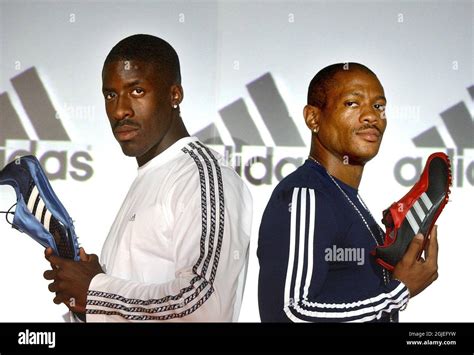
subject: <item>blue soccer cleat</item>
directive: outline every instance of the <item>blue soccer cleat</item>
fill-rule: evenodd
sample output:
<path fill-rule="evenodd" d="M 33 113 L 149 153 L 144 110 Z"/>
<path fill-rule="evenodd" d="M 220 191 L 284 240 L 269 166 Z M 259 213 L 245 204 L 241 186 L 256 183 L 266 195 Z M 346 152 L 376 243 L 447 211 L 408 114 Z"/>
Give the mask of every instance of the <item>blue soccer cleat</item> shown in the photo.
<path fill-rule="evenodd" d="M 79 261 L 79 247 L 72 220 L 68 213 L 55 194 L 39 162 L 36 157 L 30 155 L 21 157 L 10 163 L 0 172 L 0 185 L 10 185 L 15 189 L 17 200 L 12 227 L 27 234 L 36 241 L 46 248 L 51 247 L 56 255 Z"/>

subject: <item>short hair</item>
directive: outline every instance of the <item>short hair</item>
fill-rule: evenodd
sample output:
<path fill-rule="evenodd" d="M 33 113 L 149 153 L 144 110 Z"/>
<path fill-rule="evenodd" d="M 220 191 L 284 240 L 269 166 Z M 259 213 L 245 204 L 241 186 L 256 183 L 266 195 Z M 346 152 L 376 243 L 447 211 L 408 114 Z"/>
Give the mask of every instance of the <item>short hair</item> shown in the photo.
<path fill-rule="evenodd" d="M 350 62 L 348 63 L 338 63 L 330 65 L 322 69 L 314 76 L 309 85 L 308 89 L 307 104 L 323 109 L 325 107 L 327 100 L 327 94 L 333 84 L 338 84 L 334 77 L 337 73 L 354 69 L 363 71 L 371 74 L 376 77 L 375 73 L 367 67 L 359 63 Z"/>
<path fill-rule="evenodd" d="M 134 60 L 141 61 L 152 64 L 155 68 L 157 72 L 162 74 L 166 85 L 181 84 L 181 78 L 179 58 L 173 47 L 166 41 L 158 37 L 146 34 L 136 34 L 120 40 L 111 50 L 107 56 L 104 63 L 104 67 L 108 64 L 116 61 L 125 60 Z"/>

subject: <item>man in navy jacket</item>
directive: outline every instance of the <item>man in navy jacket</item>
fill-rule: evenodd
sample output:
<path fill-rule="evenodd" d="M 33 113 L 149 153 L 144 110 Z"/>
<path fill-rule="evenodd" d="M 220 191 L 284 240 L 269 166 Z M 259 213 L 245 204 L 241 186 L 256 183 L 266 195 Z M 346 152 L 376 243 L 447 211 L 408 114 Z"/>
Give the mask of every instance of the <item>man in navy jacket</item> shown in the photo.
<path fill-rule="evenodd" d="M 383 243 L 384 234 L 361 199 L 358 190 L 365 164 L 377 154 L 386 127 L 385 110 L 386 101 L 383 88 L 375 74 L 365 66 L 355 63 L 330 65 L 319 72 L 309 84 L 308 103 L 304 109 L 305 122 L 312 133 L 310 156 L 303 165 L 280 182 L 273 192 L 262 219 L 259 235 L 258 255 L 260 264 L 259 285 L 259 306 L 261 319 L 265 322 L 339 322 L 398 321 L 398 312 L 406 306 L 409 300 L 430 285 L 437 277 L 437 238 L 435 227 L 425 250 L 426 260 L 417 261 L 417 254 L 422 248 L 423 236 L 417 235 L 392 274 L 375 263 L 369 252 Z"/>

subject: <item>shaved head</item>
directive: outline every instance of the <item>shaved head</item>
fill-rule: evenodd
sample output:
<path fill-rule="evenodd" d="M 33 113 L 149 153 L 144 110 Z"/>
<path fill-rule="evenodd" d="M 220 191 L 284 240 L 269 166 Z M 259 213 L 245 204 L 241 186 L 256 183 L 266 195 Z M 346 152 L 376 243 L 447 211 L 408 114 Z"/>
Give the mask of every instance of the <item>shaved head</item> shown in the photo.
<path fill-rule="evenodd" d="M 178 55 L 172 46 L 164 40 L 155 36 L 144 34 L 137 34 L 128 37 L 117 43 L 112 49 L 105 60 L 104 64 L 104 68 L 111 63 L 118 61 L 138 61 L 151 64 L 156 72 L 159 76 L 163 84 L 168 87 L 174 84 L 181 84 L 180 65 Z"/>
<path fill-rule="evenodd" d="M 328 93 L 331 88 L 338 85 L 337 79 L 335 78 L 338 73 L 350 71 L 362 71 L 366 73 L 369 73 L 376 77 L 375 73 L 365 66 L 359 63 L 350 62 L 348 63 L 338 63 L 327 66 L 318 72 L 312 79 L 308 88 L 307 104 L 313 106 L 323 109 L 326 105 Z"/>

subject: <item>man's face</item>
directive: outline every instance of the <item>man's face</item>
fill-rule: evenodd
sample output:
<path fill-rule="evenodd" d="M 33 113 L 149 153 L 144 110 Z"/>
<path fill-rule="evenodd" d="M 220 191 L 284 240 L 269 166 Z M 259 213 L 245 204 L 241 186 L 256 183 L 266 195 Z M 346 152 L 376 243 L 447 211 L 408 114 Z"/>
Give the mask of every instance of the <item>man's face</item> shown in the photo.
<path fill-rule="evenodd" d="M 379 149 L 384 131 L 386 127 L 385 110 L 386 101 L 383 88 L 377 78 L 373 75 L 360 70 L 351 70 L 337 73 L 334 77 L 337 84 L 331 86 L 327 95 L 326 106 L 321 110 L 320 127 L 318 138 L 323 146 L 334 155 L 350 164 L 364 164 L 375 156 Z"/>
<path fill-rule="evenodd" d="M 160 80 L 158 74 L 151 64 L 139 61 L 129 60 L 131 61 L 115 61 L 104 66 L 102 77 L 103 81 L 103 92 L 106 110 L 115 138 L 119 143 L 125 155 L 140 158 L 152 149 L 156 151 L 171 126 L 172 108 L 170 101 L 170 89 L 161 85 L 164 80 Z"/>

